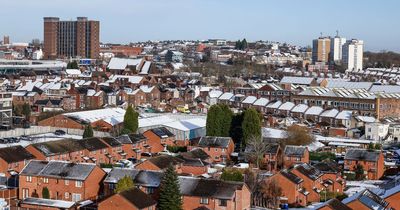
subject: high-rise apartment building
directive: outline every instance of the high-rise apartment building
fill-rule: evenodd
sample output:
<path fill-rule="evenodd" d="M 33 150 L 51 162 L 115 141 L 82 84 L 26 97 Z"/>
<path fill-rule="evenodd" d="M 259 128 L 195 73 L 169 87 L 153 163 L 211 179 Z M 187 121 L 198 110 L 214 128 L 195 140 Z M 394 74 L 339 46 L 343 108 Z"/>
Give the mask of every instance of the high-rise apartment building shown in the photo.
<path fill-rule="evenodd" d="M 4 36 L 3 39 L 3 44 L 5 45 L 10 44 L 10 40 L 9 36 Z"/>
<path fill-rule="evenodd" d="M 363 46 L 364 44 L 362 40 L 352 39 L 353 40 L 348 40 L 343 46 L 343 61 L 344 65 L 347 69 L 354 70 L 352 69 L 358 70 L 363 69 Z"/>
<path fill-rule="evenodd" d="M 320 37 L 317 39 L 313 40 L 312 59 L 313 63 L 319 62 L 323 62 L 325 63 L 329 61 L 329 57 L 331 50 L 331 41 L 330 37 Z"/>
<path fill-rule="evenodd" d="M 99 35 L 100 25 L 99 21 L 89 20 L 85 17 L 78 17 L 76 21 L 61 21 L 56 17 L 44 17 L 44 45 L 43 47 L 45 59 L 64 58 L 74 57 L 89 58 L 96 59 L 99 55 L 99 44 L 100 46 Z"/>
<path fill-rule="evenodd" d="M 338 36 L 334 36 L 336 37 L 331 38 L 331 43 L 330 50 L 331 48 L 330 57 L 330 61 L 333 62 L 341 62 L 343 55 L 342 57 L 343 46 L 346 42 L 346 38 L 340 37 Z"/>

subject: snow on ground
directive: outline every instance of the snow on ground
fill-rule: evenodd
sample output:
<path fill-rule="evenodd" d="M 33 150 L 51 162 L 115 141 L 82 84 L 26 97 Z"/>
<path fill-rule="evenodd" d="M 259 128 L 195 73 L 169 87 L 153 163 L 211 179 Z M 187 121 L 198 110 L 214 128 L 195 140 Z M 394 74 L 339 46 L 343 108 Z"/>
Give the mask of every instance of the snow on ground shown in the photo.
<path fill-rule="evenodd" d="M 346 182 L 346 186 L 345 195 L 346 193 L 349 197 L 355 194 L 356 193 L 361 191 L 365 189 L 371 189 L 371 190 L 375 189 L 379 187 L 378 185 L 382 184 L 385 181 L 379 180 L 365 180 L 363 181 L 348 181 Z"/>
<path fill-rule="evenodd" d="M 44 134 L 41 134 L 29 136 L 32 138 L 32 141 L 25 141 L 21 140 L 21 141 L 17 143 L 1 144 L 0 142 L 0 148 L 15 146 L 20 145 L 24 147 L 34 143 L 39 143 L 43 142 L 59 140 L 64 139 L 82 139 L 82 136 L 78 135 L 72 135 L 68 134 L 62 135 L 56 135 L 53 133 L 48 133 Z"/>
<path fill-rule="evenodd" d="M 314 142 L 308 145 L 307 146 L 310 152 L 311 151 L 315 151 L 320 148 L 324 146 L 324 144 L 320 142 L 316 141 L 314 141 Z"/>

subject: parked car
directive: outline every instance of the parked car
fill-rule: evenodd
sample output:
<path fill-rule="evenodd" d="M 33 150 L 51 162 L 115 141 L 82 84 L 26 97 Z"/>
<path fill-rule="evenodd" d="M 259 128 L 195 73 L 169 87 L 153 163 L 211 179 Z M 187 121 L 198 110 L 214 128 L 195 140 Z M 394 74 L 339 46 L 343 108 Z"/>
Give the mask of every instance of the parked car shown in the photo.
<path fill-rule="evenodd" d="M 53 133 L 56 135 L 61 136 L 59 135 L 64 135 L 67 133 L 65 131 L 61 130 L 57 130 Z"/>

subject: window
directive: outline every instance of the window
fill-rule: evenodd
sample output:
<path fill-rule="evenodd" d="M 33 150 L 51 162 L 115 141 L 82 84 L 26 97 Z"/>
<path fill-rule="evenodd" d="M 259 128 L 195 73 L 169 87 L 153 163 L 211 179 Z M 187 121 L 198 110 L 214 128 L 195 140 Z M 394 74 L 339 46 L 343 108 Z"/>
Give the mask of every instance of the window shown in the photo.
<path fill-rule="evenodd" d="M 81 199 L 81 194 L 79 194 L 73 193 L 72 196 L 72 201 L 75 202 L 82 200 Z"/>
<path fill-rule="evenodd" d="M 200 204 L 209 204 L 208 198 L 204 197 L 201 197 L 200 200 Z"/>
<path fill-rule="evenodd" d="M 146 189 L 146 193 L 149 194 L 153 194 L 154 192 L 154 188 L 150 187 L 147 187 Z"/>
<path fill-rule="evenodd" d="M 78 187 L 82 187 L 82 181 L 75 181 L 75 186 Z"/>
<path fill-rule="evenodd" d="M 219 200 L 219 206 L 227 206 L 227 200 Z"/>
<path fill-rule="evenodd" d="M 32 177 L 31 176 L 27 176 L 26 179 L 27 182 L 32 182 Z"/>
<path fill-rule="evenodd" d="M 48 178 L 43 178 L 43 183 L 49 183 L 49 182 Z"/>
<path fill-rule="evenodd" d="M 64 183 L 65 181 L 65 185 L 69 185 L 69 180 L 65 180 Z"/>
<path fill-rule="evenodd" d="M 65 199 L 69 199 L 69 193 L 67 192 L 65 192 L 64 197 Z"/>

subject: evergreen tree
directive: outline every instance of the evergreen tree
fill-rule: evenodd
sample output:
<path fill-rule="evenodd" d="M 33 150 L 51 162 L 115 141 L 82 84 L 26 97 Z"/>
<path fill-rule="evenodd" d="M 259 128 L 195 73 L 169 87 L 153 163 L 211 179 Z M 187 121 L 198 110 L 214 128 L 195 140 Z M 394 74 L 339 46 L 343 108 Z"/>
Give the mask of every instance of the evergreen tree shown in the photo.
<path fill-rule="evenodd" d="M 221 175 L 221 180 L 228 181 L 237 181 L 242 182 L 243 180 L 243 176 L 241 172 L 239 170 L 235 169 L 224 169 Z"/>
<path fill-rule="evenodd" d="M 243 39 L 241 42 L 241 50 L 246 50 L 248 48 L 248 44 L 246 39 Z"/>
<path fill-rule="evenodd" d="M 180 187 L 178 177 L 171 163 L 167 169 L 164 174 L 163 178 L 160 184 L 159 208 L 161 210 L 182 210 L 182 201 L 180 191 Z"/>
<path fill-rule="evenodd" d="M 29 104 L 28 103 L 24 103 L 22 107 L 22 113 L 25 117 L 25 119 L 29 121 L 30 116 L 31 112 L 31 108 Z"/>
<path fill-rule="evenodd" d="M 241 50 L 242 48 L 242 43 L 239 39 L 238 41 L 236 41 L 235 45 L 235 49 Z"/>
<path fill-rule="evenodd" d="M 223 115 L 221 107 L 218 105 L 212 105 L 208 111 L 207 115 L 206 128 L 206 135 L 209 136 L 219 136 L 221 135 L 222 125 L 222 121 L 221 116 Z"/>
<path fill-rule="evenodd" d="M 73 62 L 69 62 L 67 65 L 67 69 L 79 69 L 79 67 L 77 61 L 71 61 Z"/>
<path fill-rule="evenodd" d="M 253 108 L 249 108 L 244 112 L 244 116 L 242 124 L 243 134 L 243 138 L 242 145 L 243 149 L 246 145 L 247 141 L 251 138 L 261 138 L 261 125 L 260 114 Z"/>
<path fill-rule="evenodd" d="M 47 199 L 49 199 L 50 198 L 50 194 L 48 188 L 46 187 L 45 186 L 42 190 L 42 198 Z"/>
<path fill-rule="evenodd" d="M 139 115 L 138 113 L 134 111 L 132 106 L 128 106 L 128 107 L 124 116 L 123 126 L 123 130 L 122 133 L 127 133 L 125 132 L 132 133 L 136 133 L 136 132 L 138 128 L 138 119 Z"/>
<path fill-rule="evenodd" d="M 217 116 L 221 117 L 221 127 L 220 136 L 225 137 L 229 137 L 231 124 L 232 124 L 233 113 L 227 105 L 222 104 L 220 105 L 219 105 L 221 109 L 222 113 Z"/>
<path fill-rule="evenodd" d="M 94 136 L 93 129 L 91 125 L 89 123 L 85 128 L 83 135 L 83 138 L 89 138 Z"/>
<path fill-rule="evenodd" d="M 134 183 L 131 177 L 127 176 L 124 176 L 123 178 L 118 181 L 116 187 L 115 192 L 118 193 L 128 190 L 134 187 Z"/>
<path fill-rule="evenodd" d="M 234 115 L 233 114 L 231 125 L 230 132 L 230 136 L 236 144 L 237 143 L 241 143 L 243 138 L 242 122 L 243 122 L 244 113 L 238 113 Z"/>

